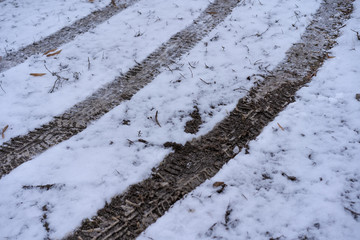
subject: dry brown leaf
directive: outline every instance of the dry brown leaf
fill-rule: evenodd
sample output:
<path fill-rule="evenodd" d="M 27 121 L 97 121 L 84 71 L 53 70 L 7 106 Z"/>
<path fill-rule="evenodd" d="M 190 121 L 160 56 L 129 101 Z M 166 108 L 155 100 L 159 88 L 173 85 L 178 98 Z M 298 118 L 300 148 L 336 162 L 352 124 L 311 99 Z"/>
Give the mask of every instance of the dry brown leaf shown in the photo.
<path fill-rule="evenodd" d="M 330 58 L 335 58 L 335 56 L 332 56 L 327 53 L 327 58 L 332 59 Z"/>
<path fill-rule="evenodd" d="M 277 124 L 282 131 L 284 131 L 285 130 L 278 122 Z"/>
<path fill-rule="evenodd" d="M 90 3 L 93 3 L 95 1 L 93 0 L 89 0 Z"/>
<path fill-rule="evenodd" d="M 213 188 L 214 187 L 224 186 L 226 184 L 223 182 L 216 182 L 213 184 Z"/>
<path fill-rule="evenodd" d="M 2 133 L 2 137 L 4 140 L 5 136 L 4 134 L 5 132 L 8 128 L 8 125 L 7 125 L 3 128 Z"/>
<path fill-rule="evenodd" d="M 31 76 L 33 76 L 37 77 L 46 75 L 46 73 L 30 73 Z"/>
<path fill-rule="evenodd" d="M 47 51 L 42 55 L 46 55 L 57 50 L 57 48 L 56 48 L 54 49 L 52 49 Z"/>
<path fill-rule="evenodd" d="M 207 13 L 212 15 L 217 14 L 217 12 L 209 11 L 211 12 L 207 12 Z"/>
<path fill-rule="evenodd" d="M 60 51 L 57 51 L 53 53 L 46 55 L 48 57 L 53 56 L 58 54 L 63 50 L 58 50 Z"/>

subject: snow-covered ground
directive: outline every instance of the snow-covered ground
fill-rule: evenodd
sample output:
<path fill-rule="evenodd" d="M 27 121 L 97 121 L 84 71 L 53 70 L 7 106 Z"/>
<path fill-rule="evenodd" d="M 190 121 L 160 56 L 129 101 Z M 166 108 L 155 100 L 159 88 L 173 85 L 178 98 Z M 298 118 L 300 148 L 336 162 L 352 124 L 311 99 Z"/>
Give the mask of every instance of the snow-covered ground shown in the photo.
<path fill-rule="evenodd" d="M 78 135 L 54 147 L 32 160 L 22 165 L 0 180 L 0 238 L 21 239 L 40 239 L 46 236 L 43 216 L 46 211 L 51 238 L 60 238 L 78 226 L 83 218 L 90 217 L 116 194 L 123 192 L 128 186 L 149 176 L 152 167 L 156 166 L 169 151 L 161 146 L 166 141 L 183 143 L 207 132 L 229 112 L 257 79 L 246 80 L 248 76 L 271 69 L 283 58 L 286 50 L 297 41 L 319 5 L 320 1 L 281 0 L 257 1 L 247 0 L 241 2 L 229 17 L 215 29 L 187 55 L 161 74 L 131 99 L 118 106 Z M 148 239 L 187 239 L 210 238 L 217 236 L 232 239 L 247 235 L 256 239 L 282 236 L 291 239 L 303 234 L 325 239 L 334 239 L 335 234 L 349 238 L 356 233 L 355 222 L 343 206 L 360 212 L 359 202 L 351 207 L 348 198 L 356 200 L 360 185 L 350 179 L 360 180 L 357 175 L 359 154 L 359 103 L 355 99 L 355 91 L 360 92 L 358 66 L 360 45 L 354 32 L 360 24 L 360 13 L 356 12 L 351 22 L 343 29 L 344 33 L 332 55 L 337 56 L 329 60 L 311 84 L 300 91 L 297 102 L 288 107 L 250 146 L 250 155 L 241 153 L 233 160 L 213 179 L 206 182 L 173 208 L 139 238 Z M 155 0 L 150 2 L 144 0 L 130 7 L 90 32 L 61 47 L 62 53 L 56 57 L 33 56 L 23 63 L 0 74 L 0 83 L 5 92 L 0 89 L 0 127 L 8 124 L 9 128 L 0 143 L 40 126 L 90 94 L 96 89 L 113 79 L 144 58 L 172 35 L 191 23 L 210 2 L 206 0 L 186 1 L 173 0 L 165 1 Z M 184 126 L 194 106 L 198 106 L 204 124 L 196 135 L 184 133 Z M 49 74 L 42 77 L 31 77 L 28 73 L 45 72 L 44 61 L 47 67 L 70 79 L 52 94 L 48 93 L 55 79 Z M 228 185 L 224 193 L 218 195 L 211 185 L 216 181 L 223 181 Z M 23 188 L 23 186 L 58 184 L 49 190 Z M 230 210 L 228 228 L 222 224 L 228 205 Z M 299 182 L 290 182 L 281 172 L 298 178 Z M 138 138 L 146 139 L 151 145 L 135 142 Z M 161 128 L 153 121 L 156 110 Z M 277 121 L 284 127 L 285 131 L 278 130 Z M 272 179 L 261 180 L 266 172 Z M 28 38 L 34 37 L 36 33 L 29 33 Z M 346 226 L 348 235 L 341 232 Z M 66 15 L 68 11 L 55 10 Z M 88 70 L 88 58 L 92 64 Z M 323 211 L 329 205 L 329 211 Z"/>
<path fill-rule="evenodd" d="M 355 99 L 356 94 L 360 92 L 360 42 L 352 30 L 360 31 L 360 2 L 357 0 L 355 11 L 343 31 L 343 35 L 338 40 L 338 45 L 333 49 L 331 54 L 334 58 L 327 60 L 313 81 L 298 92 L 296 102 L 288 106 L 273 122 L 268 125 L 257 139 L 250 143 L 250 154 L 240 153 L 232 160 L 212 179 L 208 180 L 180 201 L 167 213 L 141 235 L 137 240 L 154 239 L 288 239 L 360 239 L 360 222 L 354 218 L 349 210 L 360 214 L 360 102 Z M 228 185 L 220 195 L 212 184 L 218 181 Z M 296 177 L 296 181 L 289 180 L 286 175 Z M 282 125 L 284 132 L 278 127 L 277 123 Z"/>
<path fill-rule="evenodd" d="M 22 47 L 37 41 L 55 32 L 65 26 L 66 26 L 96 10 L 100 9 L 110 3 L 110 0 L 97 0 L 92 3 L 87 0 L 77 0 L 75 5 L 73 0 L 6 0 L 0 2 L 0 7 L 1 11 L 0 18 L 0 56 L 4 56 L 8 52 L 15 51 Z"/>

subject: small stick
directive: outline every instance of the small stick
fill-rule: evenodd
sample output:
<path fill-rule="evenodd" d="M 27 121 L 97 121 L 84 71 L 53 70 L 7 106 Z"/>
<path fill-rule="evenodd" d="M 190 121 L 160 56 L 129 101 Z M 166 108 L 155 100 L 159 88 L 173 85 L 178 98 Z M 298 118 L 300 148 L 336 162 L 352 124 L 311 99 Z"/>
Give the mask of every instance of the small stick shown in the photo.
<path fill-rule="evenodd" d="M 185 80 L 186 78 L 182 73 L 179 73 Z"/>
<path fill-rule="evenodd" d="M 196 68 L 190 64 L 190 62 L 188 62 L 188 63 L 191 68 Z"/>
<path fill-rule="evenodd" d="M 357 217 L 358 216 L 360 216 L 360 213 L 358 213 L 346 207 L 343 208 L 348 211 L 353 215 Z"/>
<path fill-rule="evenodd" d="M 359 32 L 351 29 L 352 31 L 356 33 L 358 41 L 359 39 L 360 41 L 360 36 Z"/>
<path fill-rule="evenodd" d="M 189 68 L 190 71 L 191 73 L 193 79 L 193 73 L 190 67 Z"/>
<path fill-rule="evenodd" d="M 208 85 L 211 85 L 211 83 L 204 81 L 201 77 L 200 79 L 201 81 Z"/>
<path fill-rule="evenodd" d="M 155 121 L 157 124 L 157 126 L 158 124 L 160 128 L 161 126 L 158 120 L 158 111 L 156 111 L 155 117 Z"/>
<path fill-rule="evenodd" d="M 90 70 L 90 60 L 88 56 L 88 70 Z"/>
<path fill-rule="evenodd" d="M 166 66 L 169 70 L 172 74 L 173 72 L 173 70 L 169 67 L 171 66 L 167 65 Z"/>
<path fill-rule="evenodd" d="M 6 92 L 2 87 L 0 83 L 0 87 L 5 94 Z"/>

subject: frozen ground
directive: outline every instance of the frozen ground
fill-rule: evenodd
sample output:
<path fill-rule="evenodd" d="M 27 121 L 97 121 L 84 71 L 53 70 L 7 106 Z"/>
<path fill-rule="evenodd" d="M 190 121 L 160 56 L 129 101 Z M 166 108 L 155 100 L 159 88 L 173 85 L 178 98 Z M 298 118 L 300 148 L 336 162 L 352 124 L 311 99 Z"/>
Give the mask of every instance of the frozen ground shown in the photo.
<path fill-rule="evenodd" d="M 0 238 L 23 239 L 60 238 L 80 224 L 82 219 L 93 215 L 115 194 L 121 193 L 128 186 L 148 176 L 152 167 L 156 166 L 169 151 L 162 147 L 163 142 L 170 141 L 182 143 L 208 131 L 229 112 L 257 79 L 253 76 L 249 82 L 246 77 L 272 69 L 284 56 L 285 51 L 296 42 L 321 1 L 248 1 L 241 3 L 228 18 L 213 31 L 186 56 L 166 70 L 131 99 L 113 110 L 80 134 L 42 154 L 33 160 L 22 165 L 0 180 Z M 309 87 L 301 90 L 297 102 L 289 107 L 250 146 L 250 155 L 241 153 L 214 178 L 205 183 L 173 208 L 139 238 L 168 239 L 190 239 L 220 237 L 231 239 L 248 234 L 255 239 L 277 237 L 295 238 L 302 234 L 325 239 L 329 236 L 354 236 L 358 224 L 343 207 L 359 212 L 359 198 L 354 205 L 349 204 L 359 195 L 359 178 L 356 174 L 359 164 L 354 160 L 359 158 L 359 103 L 355 99 L 355 91 L 359 88 L 357 68 L 359 64 L 359 43 L 351 29 L 356 29 L 360 22 L 358 12 L 346 28 L 334 55 Z M 9 124 L 4 141 L 39 126 L 84 98 L 105 83 L 110 81 L 144 58 L 172 35 L 192 22 L 209 3 L 204 0 L 193 1 L 190 5 L 187 1 L 141 1 L 90 32 L 61 47 L 63 51 L 56 57 L 33 56 L 23 63 L 1 74 L 0 83 L 6 92 L 0 91 L 0 127 Z M 194 106 L 198 106 L 204 124 L 196 135 L 184 133 L 184 126 Z M 33 72 L 45 72 L 44 59 L 48 68 L 70 79 L 52 93 L 48 93 L 55 79 L 50 74 L 37 78 L 28 76 Z M 228 185 L 224 193 L 218 195 L 211 185 L 216 181 L 223 181 Z M 50 190 L 27 187 L 47 184 L 55 184 Z M 282 173 L 297 177 L 298 182 L 290 182 Z M 347 235 L 342 234 L 341 220 L 348 228 Z M 153 121 L 156 110 L 161 128 Z M 285 131 L 278 130 L 277 121 L 284 127 Z M 150 143 L 146 145 L 135 140 L 144 139 Z M 326 212 L 319 207 L 329 206 L 331 211 Z M 229 213 L 226 222 L 224 216 L 229 205 Z M 49 234 L 44 226 L 44 221 L 49 224 Z M 272 179 L 261 180 L 266 173 Z M 88 58 L 91 64 L 88 69 Z"/>
<path fill-rule="evenodd" d="M 331 54 L 334 58 L 328 60 L 310 84 L 298 92 L 296 102 L 288 106 L 272 123 L 268 125 L 257 139 L 250 143 L 250 153 L 241 152 L 222 169 L 214 178 L 207 181 L 174 206 L 171 210 L 145 231 L 137 240 L 154 239 L 290 239 L 359 239 L 360 233 L 359 215 L 360 211 L 360 102 L 355 99 L 355 95 L 360 92 L 360 75 L 359 66 L 360 42 L 352 30 L 360 28 L 360 5 L 358 1 L 352 18 L 343 30 L 343 35 L 338 40 L 338 46 L 334 48 Z M 227 186 L 221 194 L 217 192 L 221 187 L 213 187 L 214 182 L 224 182 Z M 284 131 L 280 129 L 277 122 L 283 127 Z"/>

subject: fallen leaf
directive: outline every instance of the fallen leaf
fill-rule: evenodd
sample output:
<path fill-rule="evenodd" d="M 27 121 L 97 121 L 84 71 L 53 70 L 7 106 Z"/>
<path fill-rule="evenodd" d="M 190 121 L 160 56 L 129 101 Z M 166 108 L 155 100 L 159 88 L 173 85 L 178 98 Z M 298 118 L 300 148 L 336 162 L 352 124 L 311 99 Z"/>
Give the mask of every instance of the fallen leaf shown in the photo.
<path fill-rule="evenodd" d="M 213 15 L 218 13 L 216 12 L 210 12 L 212 11 L 206 13 L 211 14 Z"/>
<path fill-rule="evenodd" d="M 90 3 L 93 3 L 95 1 L 93 0 L 89 0 Z"/>
<path fill-rule="evenodd" d="M 46 73 L 30 73 L 31 76 L 33 76 L 37 77 L 46 75 Z"/>
<path fill-rule="evenodd" d="M 52 49 L 47 51 L 42 55 L 46 55 L 57 50 L 57 48 L 56 48 L 54 49 Z"/>
<path fill-rule="evenodd" d="M 4 134 L 5 132 L 8 128 L 8 125 L 7 125 L 3 128 L 2 133 L 2 137 L 4 140 L 5 136 Z"/>
<path fill-rule="evenodd" d="M 213 188 L 214 187 L 224 186 L 226 184 L 223 182 L 216 182 L 213 184 Z"/>
<path fill-rule="evenodd" d="M 335 56 L 330 56 L 328 53 L 326 54 L 327 58 L 332 59 L 330 58 L 335 58 Z"/>
<path fill-rule="evenodd" d="M 277 124 L 282 131 L 284 131 L 285 130 L 278 122 Z"/>
<path fill-rule="evenodd" d="M 63 50 L 60 50 L 53 53 L 45 55 L 48 57 L 53 56 L 58 54 Z"/>

